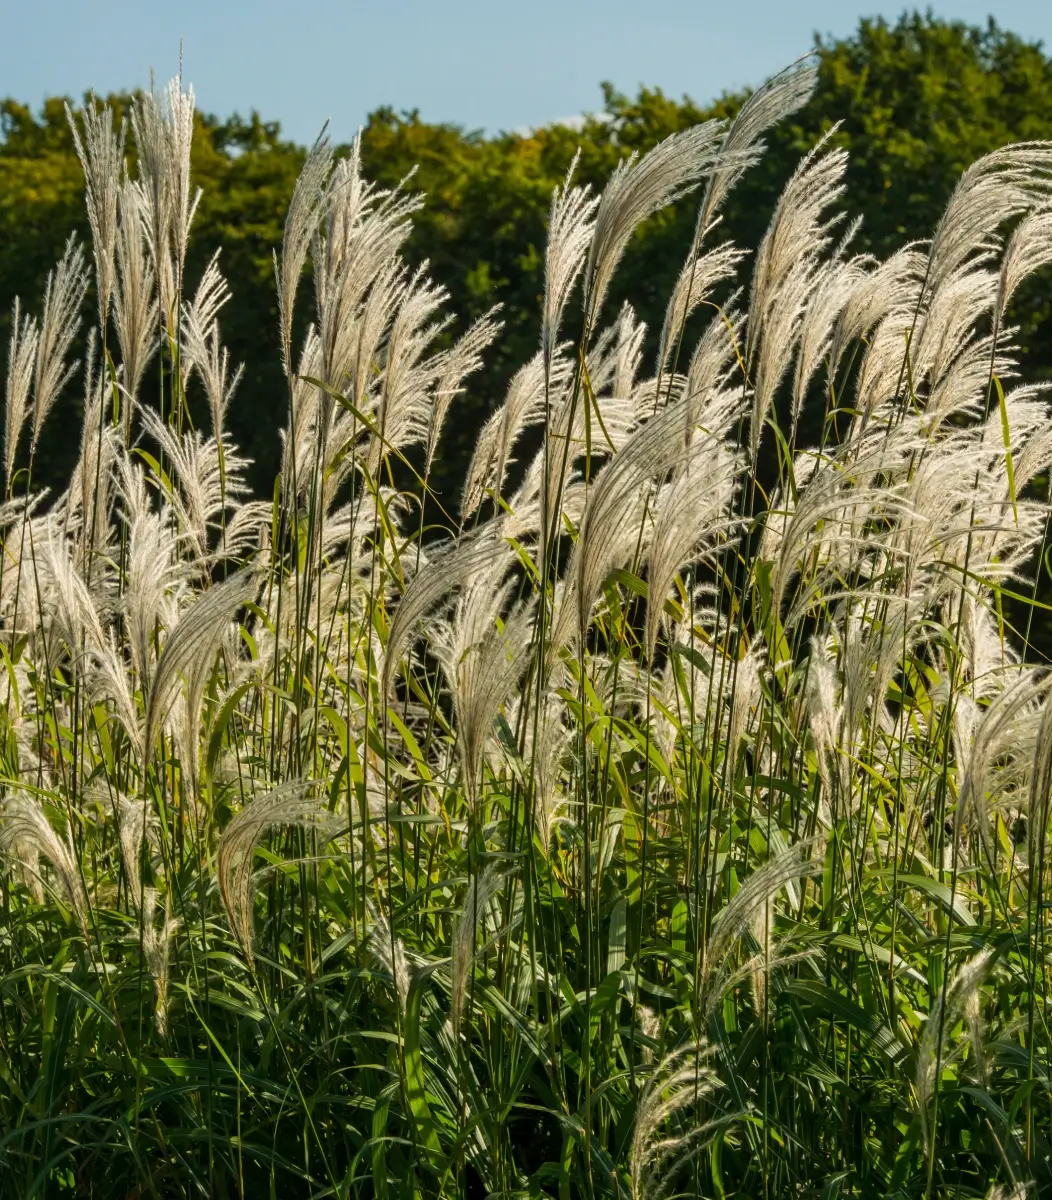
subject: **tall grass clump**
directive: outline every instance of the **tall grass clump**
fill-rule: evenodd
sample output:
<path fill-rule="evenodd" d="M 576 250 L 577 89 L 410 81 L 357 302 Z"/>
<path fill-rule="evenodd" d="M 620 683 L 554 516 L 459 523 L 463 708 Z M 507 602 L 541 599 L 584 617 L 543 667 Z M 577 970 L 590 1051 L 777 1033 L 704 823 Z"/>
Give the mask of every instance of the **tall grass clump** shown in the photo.
<path fill-rule="evenodd" d="M 198 197 L 189 169 L 194 97 L 179 83 L 135 103 L 127 131 L 100 105 L 71 118 L 86 180 L 92 247 L 70 243 L 38 307 L 16 306 L 8 355 L 0 575 L 0 1192 L 5 1196 L 748 1197 L 1033 1196 L 1052 1186 L 1047 832 L 1052 781 L 1052 679 L 1026 652 L 1047 531 L 1052 420 L 1040 386 L 1017 385 L 1010 303 L 1020 281 L 1052 260 L 1052 144 L 1008 145 L 965 172 L 935 232 L 882 262 L 851 248 L 857 226 L 844 218 L 846 155 L 827 138 L 799 163 L 751 256 L 719 239 L 720 206 L 763 149 L 763 132 L 807 100 L 814 76 L 802 63 L 754 93 L 731 123 L 709 122 L 622 162 L 600 195 L 568 178 L 553 196 L 538 346 L 481 432 L 455 518 L 428 487 L 443 428 L 501 326 L 496 312 L 453 336 L 441 289 L 402 258 L 418 196 L 375 188 L 322 138 L 308 155 L 274 260 L 289 414 L 273 496 L 253 498 L 225 414 L 252 401 L 222 343 L 222 259 L 192 280 L 183 269 Z M 693 191 L 699 218 L 652 360 L 633 308 L 608 302 L 619 261 L 638 224 Z M 34 489 L 34 448 L 53 401 L 78 375 L 84 396 L 79 463 L 61 496 Z M 310 267 L 314 319 L 302 336 L 296 315 Z"/>

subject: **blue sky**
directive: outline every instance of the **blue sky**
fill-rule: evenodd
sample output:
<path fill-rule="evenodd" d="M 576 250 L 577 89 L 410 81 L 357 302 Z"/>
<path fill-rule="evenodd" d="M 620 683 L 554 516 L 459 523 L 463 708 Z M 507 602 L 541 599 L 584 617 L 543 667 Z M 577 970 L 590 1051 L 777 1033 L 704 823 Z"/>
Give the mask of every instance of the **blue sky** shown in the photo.
<path fill-rule="evenodd" d="M 858 6 L 847 0 L 430 0 L 5 0 L 4 36 L 0 42 L 0 93 L 37 106 L 45 95 L 111 91 L 149 84 L 151 67 L 161 82 L 177 72 L 180 38 L 184 47 L 185 76 L 194 85 L 200 107 L 220 115 L 257 109 L 299 141 L 311 140 L 328 117 L 338 139 L 351 135 L 369 111 L 383 104 L 420 110 L 425 118 L 492 130 L 529 127 L 600 107 L 599 80 L 607 79 L 630 94 L 642 82 L 705 102 L 725 89 L 757 83 L 811 47 L 814 32 L 848 35 L 861 15 L 897 15 L 900 4 Z M 998 0 L 995 13 L 1001 26 L 1052 46 L 1052 4 L 1047 0 Z M 953 0 L 933 5 L 937 15 L 984 23 L 992 0 Z"/>

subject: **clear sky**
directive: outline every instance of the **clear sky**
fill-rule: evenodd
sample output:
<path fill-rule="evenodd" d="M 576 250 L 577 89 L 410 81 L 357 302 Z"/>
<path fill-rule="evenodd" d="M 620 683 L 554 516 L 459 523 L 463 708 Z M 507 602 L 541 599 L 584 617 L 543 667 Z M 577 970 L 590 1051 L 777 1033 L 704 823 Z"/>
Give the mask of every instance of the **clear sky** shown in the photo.
<path fill-rule="evenodd" d="M 151 67 L 160 83 L 177 72 L 180 38 L 184 47 L 184 75 L 194 86 L 200 108 L 222 116 L 257 109 L 299 141 L 311 140 L 327 117 L 337 138 L 344 139 L 379 105 L 419 110 L 425 119 L 493 130 L 530 127 L 599 108 L 601 79 L 631 94 L 641 82 L 705 102 L 725 90 L 757 83 L 811 47 L 814 33 L 849 35 L 862 14 L 895 17 L 904 5 L 875 0 L 859 7 L 854 0 L 415 0 L 0 0 L 4 19 L 0 50 L 0 93 L 37 106 L 45 95 L 114 91 L 148 85 Z M 937 0 L 936 14 L 983 24 L 993 8 L 1002 27 L 1052 46 L 1052 0 Z"/>

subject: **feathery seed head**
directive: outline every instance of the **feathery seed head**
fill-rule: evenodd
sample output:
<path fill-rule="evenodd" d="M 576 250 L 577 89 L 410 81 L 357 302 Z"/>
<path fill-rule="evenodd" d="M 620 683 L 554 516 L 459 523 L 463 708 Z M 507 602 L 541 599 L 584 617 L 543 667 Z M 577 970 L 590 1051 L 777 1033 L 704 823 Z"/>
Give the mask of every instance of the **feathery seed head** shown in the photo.
<path fill-rule="evenodd" d="M 595 215 L 594 228 L 585 269 L 585 330 L 591 334 L 617 266 L 634 231 L 642 222 L 696 187 L 715 160 L 718 144 L 725 127 L 721 121 L 710 121 L 685 131 L 671 135 L 640 159 L 633 155 L 619 163 L 601 196 Z"/>
<path fill-rule="evenodd" d="M 48 277 L 45 287 L 43 313 L 40 321 L 33 387 L 34 408 L 32 430 L 32 447 L 35 451 L 45 419 L 62 389 L 75 373 L 76 365 L 67 363 L 67 356 L 80 325 L 80 309 L 87 287 L 87 276 L 83 252 L 72 236 L 61 260 Z"/>
<path fill-rule="evenodd" d="M 81 130 L 67 103 L 65 110 L 77 154 L 84 172 L 88 215 L 92 236 L 100 327 L 105 329 L 108 321 L 111 299 L 113 295 L 118 216 L 118 198 L 124 166 L 125 121 L 115 128 L 110 106 L 98 104 L 92 91 L 80 115 Z"/>
<path fill-rule="evenodd" d="M 325 841 L 334 836 L 340 821 L 329 809 L 316 784 L 311 782 L 292 782 L 249 801 L 225 828 L 219 840 L 216 871 L 220 894 L 230 927 L 250 966 L 254 965 L 253 944 L 253 859 L 258 842 L 266 831 L 277 826 L 296 826 L 316 831 Z"/>
<path fill-rule="evenodd" d="M 39 342 L 39 329 L 35 320 L 30 315 L 21 313 L 19 299 L 15 299 L 9 348 L 5 395 L 4 472 L 6 487 L 10 492 L 13 477 L 18 441 L 28 415 L 29 399 L 34 380 Z"/>

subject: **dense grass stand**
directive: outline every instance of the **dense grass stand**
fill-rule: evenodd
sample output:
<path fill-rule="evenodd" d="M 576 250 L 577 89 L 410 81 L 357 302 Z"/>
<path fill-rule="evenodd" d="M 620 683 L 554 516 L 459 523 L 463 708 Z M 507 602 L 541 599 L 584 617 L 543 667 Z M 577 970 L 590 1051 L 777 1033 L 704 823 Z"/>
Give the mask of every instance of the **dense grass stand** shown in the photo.
<path fill-rule="evenodd" d="M 1010 301 L 1022 279 L 1052 260 L 1052 144 L 1011 145 L 965 172 L 934 235 L 881 262 L 851 251 L 855 226 L 840 217 L 846 156 L 830 136 L 799 164 L 755 253 L 748 295 L 732 291 L 746 255 L 718 238 L 721 206 L 774 123 L 806 102 L 814 78 L 805 62 L 756 91 L 731 123 L 708 122 L 623 161 L 600 196 L 566 178 L 552 200 L 539 345 L 480 434 L 456 518 L 428 486 L 444 423 L 501 327 L 496 312 L 452 338 L 440 289 L 401 258 L 418 196 L 374 188 L 322 139 L 306 158 L 275 265 L 289 403 L 282 469 L 270 499 L 251 498 L 225 419 L 241 378 L 222 345 L 219 320 L 228 292 L 216 258 L 198 282 L 183 278 L 197 195 L 189 177 L 194 98 L 177 82 L 133 108 L 134 174 L 125 166 L 125 131 L 101 105 L 73 120 L 86 180 L 92 257 L 72 242 L 51 277 L 39 316 L 17 307 L 8 358 L 0 576 L 0 1196 L 626 1197 L 1024 1197 L 1052 1186 L 1046 868 L 1052 765 L 1050 676 L 1027 660 L 1027 633 L 1046 541 L 1052 420 L 1038 387 L 1014 387 Z M 650 365 L 634 311 L 605 304 L 619 260 L 639 223 L 696 188 L 698 223 Z M 33 490 L 33 452 L 52 403 L 76 372 L 70 358 L 91 287 L 100 326 L 85 342 L 81 458 L 63 495 Z M 292 318 L 308 262 L 319 317 L 298 345 Z M 146 371 L 157 371 L 161 406 L 138 402 Z"/>

